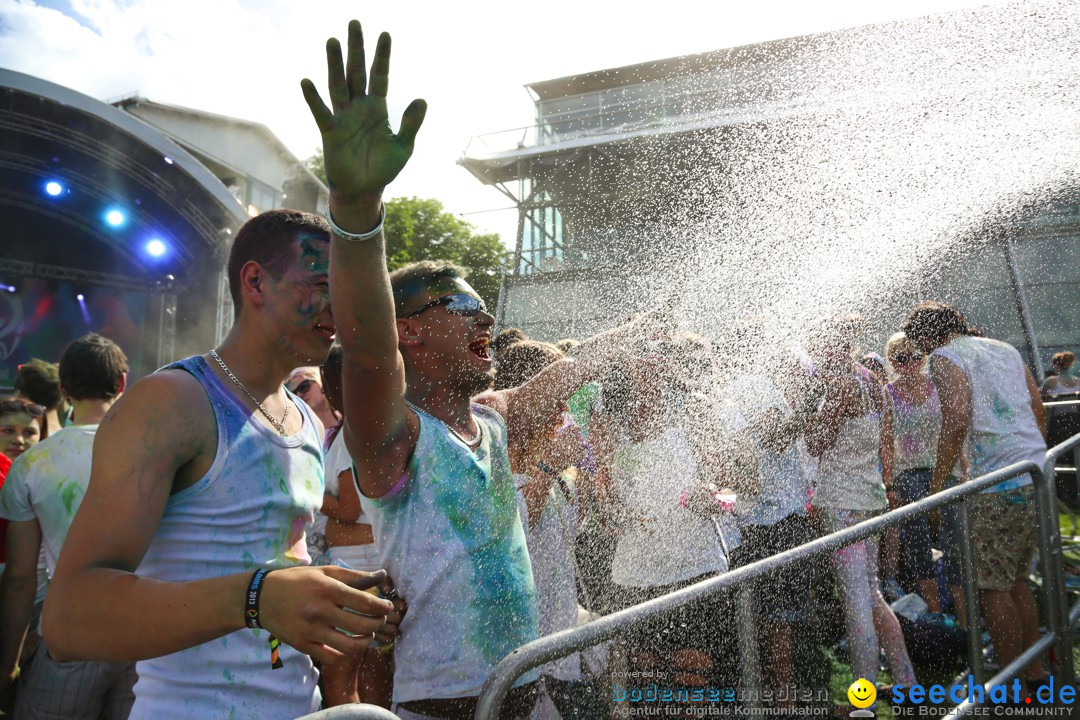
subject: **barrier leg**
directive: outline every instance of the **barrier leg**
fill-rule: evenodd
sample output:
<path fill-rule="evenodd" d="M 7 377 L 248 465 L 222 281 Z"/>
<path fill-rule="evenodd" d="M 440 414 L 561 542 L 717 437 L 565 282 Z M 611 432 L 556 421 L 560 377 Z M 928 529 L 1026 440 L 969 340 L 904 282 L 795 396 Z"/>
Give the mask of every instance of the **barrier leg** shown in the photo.
<path fill-rule="evenodd" d="M 1054 652 L 1057 665 L 1054 669 L 1055 681 L 1060 685 L 1071 685 L 1075 679 L 1070 644 L 1067 634 L 1068 622 L 1061 553 L 1059 520 L 1057 515 L 1056 496 L 1052 483 L 1052 471 L 1047 473 L 1045 465 L 1043 470 L 1033 472 L 1039 536 L 1039 548 L 1047 624 L 1049 631 L 1055 636 Z"/>
<path fill-rule="evenodd" d="M 965 609 L 967 624 L 967 642 L 968 662 L 971 674 L 977 684 L 983 684 L 985 680 L 982 664 L 982 650 L 978 596 L 975 561 L 972 533 L 971 504 L 969 497 L 964 497 L 960 502 L 958 517 L 959 521 L 962 580 L 965 596 Z"/>
<path fill-rule="evenodd" d="M 741 681 L 743 693 L 746 700 L 744 707 L 758 707 L 760 703 L 761 675 L 756 616 L 754 604 L 753 583 L 743 583 L 737 588 L 736 595 L 738 626 L 738 637 L 740 657 Z"/>

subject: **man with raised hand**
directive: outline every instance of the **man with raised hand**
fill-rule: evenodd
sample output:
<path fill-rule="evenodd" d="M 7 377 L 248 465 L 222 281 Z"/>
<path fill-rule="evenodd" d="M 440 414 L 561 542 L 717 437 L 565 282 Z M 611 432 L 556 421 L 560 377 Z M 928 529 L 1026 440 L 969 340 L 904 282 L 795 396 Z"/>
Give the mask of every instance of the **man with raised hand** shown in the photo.
<path fill-rule="evenodd" d="M 455 267 L 426 261 L 388 275 L 384 254 L 382 192 L 406 165 L 427 108 L 421 99 L 408 105 L 396 136 L 389 127 L 386 106 L 390 52 L 390 36 L 381 34 L 368 77 L 360 24 L 354 20 L 349 27 L 347 64 L 335 39 L 327 41 L 331 110 L 308 79 L 301 84 L 322 136 L 330 194 L 331 290 L 344 358 L 345 437 L 385 568 L 409 606 L 395 650 L 394 710 L 403 718 L 470 718 L 484 682 L 501 658 L 538 635 L 535 591 L 506 448 L 507 426 L 526 431 L 548 421 L 571 394 L 603 370 L 644 320 L 582 343 L 572 359 L 558 360 L 522 387 L 472 398 L 489 386 L 493 370 L 488 348 L 494 318 Z M 504 705 L 503 717 L 527 718 L 533 704 L 535 672 L 523 677 Z"/>
<path fill-rule="evenodd" d="M 88 490 L 69 530 L 44 610 L 44 632 L 49 650 L 56 660 L 138 661 L 132 718 L 193 717 L 297 717 L 319 708 L 317 676 L 308 654 L 326 663 L 366 647 L 375 635 L 388 640 L 398 618 L 392 603 L 362 591 L 384 577 L 336 567 L 310 567 L 303 530 L 322 500 L 322 427 L 307 407 L 282 386 L 293 367 L 323 363 L 335 335 L 328 294 L 329 231 L 323 218 L 290 210 L 275 210 L 250 219 L 236 235 L 228 262 L 228 279 L 237 314 L 226 340 L 215 350 L 177 362 L 137 382 L 106 414 L 96 434 Z"/>

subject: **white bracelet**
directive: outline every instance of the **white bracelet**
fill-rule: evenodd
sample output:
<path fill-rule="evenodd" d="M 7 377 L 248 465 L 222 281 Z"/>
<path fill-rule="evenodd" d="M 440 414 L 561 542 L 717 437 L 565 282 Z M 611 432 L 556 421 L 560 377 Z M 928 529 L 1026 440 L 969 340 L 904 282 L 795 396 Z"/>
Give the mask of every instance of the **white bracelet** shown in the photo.
<path fill-rule="evenodd" d="M 330 210 L 329 199 L 327 201 L 325 216 L 333 233 L 343 239 L 356 242 L 368 240 L 379 235 L 383 230 L 386 213 L 385 205 L 381 205 L 381 215 L 378 224 L 370 231 L 363 233 L 351 233 L 342 229 L 337 225 L 332 217 Z"/>

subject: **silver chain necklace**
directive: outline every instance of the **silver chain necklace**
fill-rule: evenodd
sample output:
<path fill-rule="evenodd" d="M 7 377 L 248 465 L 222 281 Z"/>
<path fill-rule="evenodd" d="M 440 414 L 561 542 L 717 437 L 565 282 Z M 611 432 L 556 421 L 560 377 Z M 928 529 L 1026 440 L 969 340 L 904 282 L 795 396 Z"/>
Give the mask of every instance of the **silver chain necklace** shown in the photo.
<path fill-rule="evenodd" d="M 258 409 L 277 431 L 280 435 L 285 435 L 285 430 L 284 425 L 289 413 L 290 404 L 287 398 L 285 404 L 285 411 L 280 422 L 275 419 L 267 410 L 263 405 L 240 381 L 220 357 L 215 350 L 211 350 L 209 354 L 219 364 L 222 369 L 233 382 L 254 402 Z"/>

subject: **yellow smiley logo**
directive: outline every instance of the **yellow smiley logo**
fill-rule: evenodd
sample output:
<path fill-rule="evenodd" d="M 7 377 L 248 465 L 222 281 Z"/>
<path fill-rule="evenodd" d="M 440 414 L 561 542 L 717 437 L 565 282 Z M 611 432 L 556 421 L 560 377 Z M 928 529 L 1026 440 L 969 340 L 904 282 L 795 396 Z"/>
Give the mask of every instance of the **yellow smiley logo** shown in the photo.
<path fill-rule="evenodd" d="M 858 708 L 866 708 L 870 706 L 875 702 L 877 693 L 875 685 L 866 679 L 858 679 L 848 688 L 848 698 L 852 705 Z"/>

